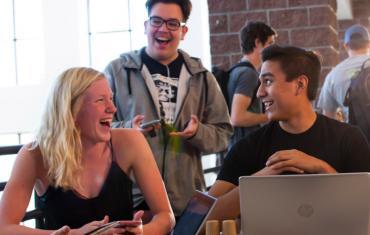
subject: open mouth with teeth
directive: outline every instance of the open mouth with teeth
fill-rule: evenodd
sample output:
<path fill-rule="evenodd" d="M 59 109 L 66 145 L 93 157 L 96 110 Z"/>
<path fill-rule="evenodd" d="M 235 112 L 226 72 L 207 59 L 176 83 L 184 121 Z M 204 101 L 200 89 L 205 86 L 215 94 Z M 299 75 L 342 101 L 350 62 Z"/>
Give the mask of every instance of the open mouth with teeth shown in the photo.
<path fill-rule="evenodd" d="M 112 120 L 111 122 L 111 119 L 102 119 L 104 120 L 100 120 L 100 124 L 103 126 L 108 127 L 110 128 Z"/>
<path fill-rule="evenodd" d="M 161 45 L 166 45 L 172 40 L 166 37 L 155 37 L 155 41 Z"/>
<path fill-rule="evenodd" d="M 265 107 L 265 111 L 268 111 L 271 106 L 272 106 L 273 102 L 271 101 L 263 101 L 264 107 Z"/>

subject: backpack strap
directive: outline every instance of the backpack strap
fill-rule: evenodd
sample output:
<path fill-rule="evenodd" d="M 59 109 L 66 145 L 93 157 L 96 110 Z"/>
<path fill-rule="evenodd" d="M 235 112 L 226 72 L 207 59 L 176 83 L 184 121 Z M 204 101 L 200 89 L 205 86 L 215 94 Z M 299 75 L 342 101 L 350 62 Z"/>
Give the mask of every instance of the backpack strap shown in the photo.
<path fill-rule="evenodd" d="M 233 71 L 232 70 L 238 67 L 248 67 L 252 69 L 257 72 L 254 66 L 248 61 L 242 61 L 238 63 L 231 67 L 228 72 L 229 74 Z M 248 108 L 251 106 L 257 97 L 256 96 L 260 83 L 258 80 L 258 84 L 254 91 L 253 96 L 251 99 L 251 100 L 250 104 Z M 231 104 L 230 105 L 231 107 Z M 230 109 L 231 111 L 231 108 Z"/>
<path fill-rule="evenodd" d="M 351 77 L 350 81 L 350 85 L 346 92 L 346 94 L 344 98 L 343 105 L 347 107 L 349 107 L 350 99 L 351 88 L 353 85 L 352 83 L 354 82 L 354 78 L 356 77 L 363 71 L 368 67 L 366 66 L 369 61 L 370 63 L 370 59 L 366 59 L 362 64 L 360 70 L 352 77 Z"/>
<path fill-rule="evenodd" d="M 363 63 L 361 67 L 361 70 L 363 70 L 369 66 L 366 66 L 368 62 L 370 62 L 370 59 L 366 59 Z M 369 65 L 370 66 L 370 65 Z"/>
<path fill-rule="evenodd" d="M 242 61 L 232 66 L 228 71 L 229 73 L 234 69 L 238 67 L 248 67 L 256 71 L 255 67 L 248 61 Z"/>

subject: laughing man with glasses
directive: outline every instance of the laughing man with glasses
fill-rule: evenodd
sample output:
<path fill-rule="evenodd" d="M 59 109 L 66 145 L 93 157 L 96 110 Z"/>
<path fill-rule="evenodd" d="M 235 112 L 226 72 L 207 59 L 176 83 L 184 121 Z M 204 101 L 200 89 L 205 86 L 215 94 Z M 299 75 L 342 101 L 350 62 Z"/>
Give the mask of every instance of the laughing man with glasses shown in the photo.
<path fill-rule="evenodd" d="M 128 127 L 141 130 L 147 138 L 153 152 L 164 181 L 172 207 L 176 216 L 180 215 L 188 200 L 196 189 L 205 191 L 205 184 L 201 161 L 201 154 L 220 152 L 227 147 L 232 131 L 226 103 L 213 75 L 203 67 L 199 59 L 190 57 L 186 52 L 178 49 L 180 41 L 185 38 L 188 28 L 185 23 L 188 19 L 191 9 L 191 2 L 187 0 L 147 0 L 146 5 L 148 12 L 148 18 L 145 22 L 145 33 L 147 37 L 148 45 L 141 50 L 125 53 L 108 65 L 105 71 L 114 95 L 114 102 L 117 106 L 116 121 L 112 126 L 117 127 Z M 140 123 L 156 119 L 161 119 L 161 125 L 154 128 L 140 129 Z M 133 196 L 138 208 L 146 208 L 140 191 L 134 190 Z M 152 137 L 147 133 L 155 131 L 156 135 Z M 153 211 L 157 208 L 149 208 Z"/>

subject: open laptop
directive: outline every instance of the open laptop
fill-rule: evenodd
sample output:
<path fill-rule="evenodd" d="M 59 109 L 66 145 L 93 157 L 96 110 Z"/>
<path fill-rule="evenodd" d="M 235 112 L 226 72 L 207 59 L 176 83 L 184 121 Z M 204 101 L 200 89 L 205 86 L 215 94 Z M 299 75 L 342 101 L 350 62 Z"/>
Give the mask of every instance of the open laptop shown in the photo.
<path fill-rule="evenodd" d="M 197 235 L 200 231 L 208 216 L 210 212 L 214 206 L 217 199 L 213 197 L 199 191 L 195 191 L 194 195 L 190 199 L 187 204 L 187 205 L 182 214 L 177 222 L 175 227 L 171 234 L 172 235 Z"/>
<path fill-rule="evenodd" d="M 292 175 L 266 176 L 244 176 L 239 178 L 241 215 L 242 229 L 244 235 L 351 235 L 368 235 L 369 217 L 370 187 L 369 181 L 370 177 L 368 173 L 346 173 L 342 174 Z"/>

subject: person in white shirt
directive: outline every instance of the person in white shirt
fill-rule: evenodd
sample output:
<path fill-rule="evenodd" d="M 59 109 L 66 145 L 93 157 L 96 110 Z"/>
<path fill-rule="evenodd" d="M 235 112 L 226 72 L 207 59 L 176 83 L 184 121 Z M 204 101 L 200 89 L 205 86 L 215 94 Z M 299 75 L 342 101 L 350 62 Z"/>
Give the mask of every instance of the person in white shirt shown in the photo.
<path fill-rule="evenodd" d="M 336 118 L 336 113 L 338 109 L 342 111 L 343 115 L 343 121 L 348 122 L 348 107 L 343 105 L 348 88 L 349 88 L 351 79 L 360 69 L 365 60 L 370 59 L 370 38 L 368 29 L 358 23 L 348 28 L 345 33 L 344 40 L 344 45 L 349 57 L 333 68 L 326 78 L 317 103 L 317 107 L 322 110 L 324 115 L 332 118 Z"/>

